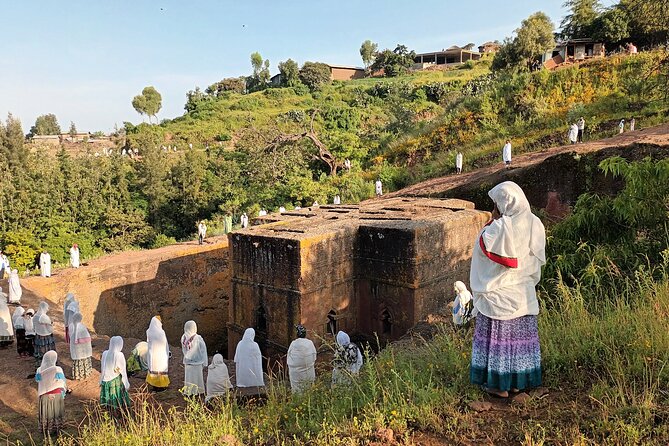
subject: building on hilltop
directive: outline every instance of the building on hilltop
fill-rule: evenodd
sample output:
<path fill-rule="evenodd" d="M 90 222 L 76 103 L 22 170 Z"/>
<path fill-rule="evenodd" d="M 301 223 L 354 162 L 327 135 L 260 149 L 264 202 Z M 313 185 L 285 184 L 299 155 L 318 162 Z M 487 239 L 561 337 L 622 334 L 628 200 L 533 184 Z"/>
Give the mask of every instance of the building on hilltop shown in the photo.
<path fill-rule="evenodd" d="M 497 41 L 488 41 L 478 47 L 479 53 L 483 54 L 488 53 L 494 53 L 498 51 L 501 47 L 501 43 Z"/>
<path fill-rule="evenodd" d="M 414 59 L 413 69 L 424 69 L 433 66 L 455 66 L 460 65 L 470 60 L 479 60 L 481 57 L 481 53 L 472 50 L 468 50 L 455 45 L 439 51 L 417 54 Z"/>
<path fill-rule="evenodd" d="M 321 339 L 332 341 L 338 330 L 345 330 L 355 339 L 388 341 L 398 339 L 428 314 L 447 311 L 446 306 L 453 298 L 453 283 L 457 280 L 467 281 L 472 247 L 477 234 L 489 218 L 489 213 L 475 210 L 472 203 L 456 199 L 395 198 L 365 202 L 359 205 L 319 206 L 255 219 L 260 224 L 229 234 L 232 286 L 227 331 L 229 358 L 246 328 L 253 326 L 264 356 L 272 358 L 283 356 L 294 337 L 294 325 L 302 323 L 310 332 L 317 345 Z"/>
<path fill-rule="evenodd" d="M 331 80 L 347 80 L 360 79 L 365 77 L 366 73 L 364 68 L 348 66 L 327 64 L 330 68 L 331 74 Z"/>
<path fill-rule="evenodd" d="M 575 63 L 594 58 L 605 57 L 605 46 L 603 42 L 598 42 L 590 38 L 583 38 L 581 39 L 573 39 L 558 43 L 554 49 L 545 53 L 542 57 L 542 62 L 546 68 L 552 69 L 564 63 Z"/>

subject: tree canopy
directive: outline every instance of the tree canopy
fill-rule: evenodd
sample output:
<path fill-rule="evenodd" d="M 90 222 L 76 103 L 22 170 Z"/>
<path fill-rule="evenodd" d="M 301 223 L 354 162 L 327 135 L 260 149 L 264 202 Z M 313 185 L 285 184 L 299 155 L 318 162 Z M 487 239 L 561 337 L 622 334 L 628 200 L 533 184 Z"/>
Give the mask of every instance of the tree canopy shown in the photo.
<path fill-rule="evenodd" d="M 553 31 L 554 27 L 548 16 L 542 12 L 538 12 L 531 15 L 526 19 L 521 22 L 521 27 L 515 31 L 516 35 L 513 39 L 506 39 L 503 45 L 495 56 L 493 63 L 493 69 L 519 68 L 529 68 L 532 62 L 546 52 L 555 47 L 555 41 Z"/>
<path fill-rule="evenodd" d="M 299 68 L 297 62 L 291 59 L 287 59 L 287 60 L 278 64 L 279 72 L 281 76 L 281 82 L 282 86 L 292 87 L 297 85 L 300 83 L 299 74 Z"/>
<path fill-rule="evenodd" d="M 412 49 L 411 51 L 404 45 L 398 44 L 394 50 L 386 49 L 380 52 L 376 53 L 375 59 L 371 67 L 372 71 L 382 71 L 386 77 L 395 77 L 404 74 L 414 64 L 415 53 Z"/>
<path fill-rule="evenodd" d="M 366 69 L 373 63 L 378 47 L 378 45 L 370 40 L 365 40 L 362 44 L 359 51 L 364 65 Z"/>
<path fill-rule="evenodd" d="M 156 117 L 162 106 L 162 97 L 158 91 L 152 86 L 148 86 L 143 89 L 141 93 L 133 98 L 132 103 L 133 108 L 141 115 L 146 115 L 151 123 L 151 117 Z"/>
<path fill-rule="evenodd" d="M 299 72 L 299 78 L 301 82 L 312 90 L 318 90 L 324 85 L 329 84 L 331 80 L 331 68 L 326 64 L 318 62 L 305 62 Z"/>
<path fill-rule="evenodd" d="M 562 19 L 561 26 L 560 37 L 564 39 L 571 39 L 591 37 L 593 23 L 599 15 L 602 8 L 599 0 L 568 0 L 562 5 L 571 12 Z"/>
<path fill-rule="evenodd" d="M 61 135 L 61 129 L 58 123 L 56 116 L 53 114 L 45 114 L 37 117 L 35 123 L 31 128 L 29 134 L 34 136 L 35 135 Z"/>

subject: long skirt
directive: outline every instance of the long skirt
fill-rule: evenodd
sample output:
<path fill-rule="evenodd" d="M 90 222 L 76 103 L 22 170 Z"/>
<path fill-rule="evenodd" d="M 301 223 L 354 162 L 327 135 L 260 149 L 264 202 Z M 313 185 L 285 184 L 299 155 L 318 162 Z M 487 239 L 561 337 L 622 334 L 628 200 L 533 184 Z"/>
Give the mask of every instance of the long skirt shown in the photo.
<path fill-rule="evenodd" d="M 46 352 L 52 350 L 56 350 L 53 334 L 45 336 L 37 335 L 36 334 L 34 342 L 34 356 L 36 360 L 40 361 Z"/>
<path fill-rule="evenodd" d="M 542 382 L 541 369 L 541 357 L 538 332 L 537 316 L 529 315 L 510 320 L 495 320 L 479 314 L 476 319 L 472 353 L 472 361 L 470 371 L 470 379 L 473 384 L 484 385 L 490 388 L 505 391 L 515 388 L 520 390 L 533 387 L 540 386 Z"/>
<path fill-rule="evenodd" d="M 203 373 L 203 369 L 202 365 L 185 365 L 185 373 L 184 386 L 182 390 L 183 394 L 189 396 L 203 394 L 205 393 L 205 387 Z"/>
<path fill-rule="evenodd" d="M 38 429 L 45 435 L 56 432 L 62 428 L 65 411 L 64 399 L 63 394 L 47 394 L 39 396 L 38 405 Z"/>
<path fill-rule="evenodd" d="M 145 371 L 147 370 L 143 365 L 139 356 L 134 350 L 131 355 L 128 359 L 126 367 L 128 374 L 133 375 L 141 371 Z"/>
<path fill-rule="evenodd" d="M 149 371 L 146 376 L 146 382 L 157 390 L 165 390 L 169 386 L 170 382 L 167 372 L 155 372 Z"/>
<path fill-rule="evenodd" d="M 16 336 L 16 342 L 17 352 L 20 356 L 25 357 L 23 356 L 28 356 L 29 352 L 29 343 L 26 337 L 24 328 L 17 328 L 15 332 Z"/>
<path fill-rule="evenodd" d="M 110 381 L 103 381 L 100 386 L 100 404 L 109 408 L 117 409 L 129 407 L 131 402 L 129 395 L 122 381 L 122 377 L 120 374 Z"/>
<path fill-rule="evenodd" d="M 75 380 L 82 380 L 86 378 L 91 375 L 92 371 L 92 364 L 91 357 L 86 357 L 88 358 L 73 360 L 72 365 L 72 378 Z"/>
<path fill-rule="evenodd" d="M 34 349 L 35 335 L 26 335 L 25 338 L 26 342 L 27 354 L 26 356 L 30 357 L 34 357 Z"/>

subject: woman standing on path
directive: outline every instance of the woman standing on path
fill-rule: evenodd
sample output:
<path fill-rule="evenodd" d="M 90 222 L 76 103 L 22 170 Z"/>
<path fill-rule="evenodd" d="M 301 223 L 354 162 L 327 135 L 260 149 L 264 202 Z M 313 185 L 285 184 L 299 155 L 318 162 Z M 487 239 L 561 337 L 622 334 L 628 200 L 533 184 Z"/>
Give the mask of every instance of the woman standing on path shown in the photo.
<path fill-rule="evenodd" d="M 63 424 L 65 409 L 64 401 L 67 390 L 66 381 L 62 368 L 56 365 L 57 359 L 57 353 L 54 351 L 48 351 L 43 357 L 35 375 L 35 379 L 38 383 L 38 429 L 46 436 L 53 433 L 57 433 L 61 428 Z"/>
<path fill-rule="evenodd" d="M 475 308 L 481 313 L 477 316 L 473 343 L 470 376 L 472 384 L 484 385 L 490 394 L 501 397 L 508 397 L 509 391 L 516 391 L 541 385 L 541 360 L 537 320 L 539 306 L 535 288 L 541 277 L 541 268 L 545 263 L 545 232 L 543 224 L 532 212 L 524 193 L 517 184 L 508 181 L 495 186 L 488 194 L 494 203 L 492 219 L 478 236 L 472 257 L 470 280 Z"/>
<path fill-rule="evenodd" d="M 193 320 L 185 322 L 184 331 L 181 340 L 185 373 L 184 384 L 182 391 L 184 395 L 191 396 L 199 395 L 205 393 L 205 387 L 203 371 L 207 366 L 208 360 L 206 344 L 201 336 L 197 334 L 197 325 Z"/>
<path fill-rule="evenodd" d="M 159 316 L 154 316 L 147 331 L 148 357 L 148 363 L 149 369 L 146 378 L 146 382 L 156 391 L 166 390 L 170 383 L 168 374 L 169 358 L 170 354 L 169 349 L 169 345 Z"/>
<path fill-rule="evenodd" d="M 34 342 L 34 355 L 37 362 L 41 361 L 46 352 L 53 350 L 54 352 L 56 349 L 53 334 L 53 327 L 51 319 L 47 314 L 49 307 L 46 302 L 42 301 L 39 305 L 38 310 L 33 319 L 33 322 L 36 335 Z"/>
<path fill-rule="evenodd" d="M 87 328 L 83 322 L 81 313 L 75 313 L 70 317 L 69 332 L 70 337 L 69 342 L 70 353 L 72 361 L 72 378 L 75 380 L 82 380 L 87 378 L 92 372 L 92 350 L 91 337 Z"/>
<path fill-rule="evenodd" d="M 122 352 L 123 344 L 123 339 L 119 336 L 113 336 L 110 340 L 109 349 L 104 351 L 101 357 L 100 396 L 100 404 L 110 409 L 115 416 L 119 410 L 130 406 L 131 401 L 128 392 L 130 386 L 126 372 L 126 363 L 125 358 Z"/>

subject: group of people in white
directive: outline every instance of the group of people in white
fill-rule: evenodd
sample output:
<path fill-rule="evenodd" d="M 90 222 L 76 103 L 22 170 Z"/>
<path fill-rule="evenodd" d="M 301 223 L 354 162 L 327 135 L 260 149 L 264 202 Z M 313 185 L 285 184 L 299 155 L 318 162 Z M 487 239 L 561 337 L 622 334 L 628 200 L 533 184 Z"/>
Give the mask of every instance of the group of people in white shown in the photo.
<path fill-rule="evenodd" d="M 52 263 L 51 254 L 45 249 L 40 253 L 38 265 L 40 270 L 40 275 L 43 277 L 51 277 L 52 273 Z M 70 261 L 69 261 L 71 268 L 79 268 L 81 265 L 80 251 L 78 246 L 75 242 L 69 250 Z"/>

